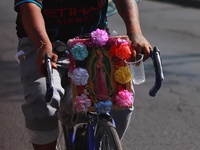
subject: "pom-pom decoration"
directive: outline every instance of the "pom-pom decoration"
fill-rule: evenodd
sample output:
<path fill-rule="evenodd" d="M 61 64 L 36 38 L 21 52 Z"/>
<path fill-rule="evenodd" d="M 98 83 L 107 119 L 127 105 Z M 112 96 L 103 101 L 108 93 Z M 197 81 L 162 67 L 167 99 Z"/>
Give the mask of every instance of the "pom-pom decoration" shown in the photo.
<path fill-rule="evenodd" d="M 119 58 L 120 59 L 124 60 L 125 59 L 129 59 L 131 56 L 131 51 L 129 45 L 122 43 L 118 46 L 116 45 L 111 46 L 110 50 L 110 54 L 111 56 L 115 56 Z"/>
<path fill-rule="evenodd" d="M 125 84 L 129 82 L 130 82 L 131 78 L 131 75 L 129 70 L 128 67 L 124 66 L 125 67 L 120 67 L 119 69 L 115 71 L 114 76 L 115 80 L 119 83 L 121 84 Z"/>
<path fill-rule="evenodd" d="M 84 68 L 78 67 L 80 68 L 75 68 L 72 73 L 69 74 L 69 76 L 72 80 L 74 84 L 78 86 L 82 85 L 86 85 L 88 81 L 89 76 L 88 71 Z"/>
<path fill-rule="evenodd" d="M 124 107 L 129 107 L 133 104 L 134 100 L 133 94 L 127 90 L 121 90 L 120 92 L 119 90 L 115 97 L 115 101 L 117 105 Z"/>
<path fill-rule="evenodd" d="M 122 38 L 118 38 L 115 40 L 115 44 L 118 45 L 122 44 L 127 45 L 129 45 L 130 44 L 128 40 Z"/>
<path fill-rule="evenodd" d="M 88 111 L 88 107 L 92 106 L 91 105 L 91 102 L 89 98 L 88 99 L 87 95 L 83 94 L 80 96 L 76 96 L 74 100 L 73 101 L 73 106 L 76 112 L 80 113 L 81 112 L 87 112 Z"/>
<path fill-rule="evenodd" d="M 122 44 L 121 43 L 119 47 L 115 49 L 115 56 L 123 60 L 125 59 L 129 59 L 131 56 L 131 51 L 128 45 Z"/>
<path fill-rule="evenodd" d="M 72 50 L 70 50 L 72 55 L 75 60 L 82 61 L 88 56 L 88 51 L 85 45 L 81 43 L 78 43 L 74 45 L 71 49 Z"/>
<path fill-rule="evenodd" d="M 131 41 L 127 38 L 129 37 L 125 38 L 127 37 L 116 37 L 118 38 L 112 37 L 114 38 L 110 38 L 107 44 L 112 45 L 121 45 L 119 44 L 131 45 Z"/>
<path fill-rule="evenodd" d="M 109 51 L 110 57 L 114 57 L 115 55 L 115 50 L 119 47 L 116 45 L 114 45 L 110 47 Z"/>
<path fill-rule="evenodd" d="M 109 40 L 109 36 L 107 32 L 105 30 L 97 29 L 95 31 L 91 32 L 90 36 L 91 40 L 90 38 L 92 44 L 97 47 L 100 47 L 106 45 L 107 41 Z"/>
<path fill-rule="evenodd" d="M 124 107 L 128 107 L 132 105 L 134 99 L 133 94 L 126 90 L 127 86 L 125 85 L 130 82 L 131 78 L 131 74 L 129 70 L 124 61 L 125 60 L 130 58 L 132 54 L 131 43 L 127 36 L 118 36 L 110 38 L 106 30 L 96 29 L 95 31 L 91 32 L 89 38 L 78 37 L 71 39 L 68 43 L 68 48 L 70 51 L 70 60 L 71 60 L 68 74 L 71 79 L 72 83 L 76 86 L 76 91 L 72 93 L 74 98 L 73 105 L 76 112 L 87 112 L 89 107 L 94 104 L 98 111 L 102 113 L 106 113 L 110 111 L 112 106 L 111 100 L 118 105 Z M 96 89 L 94 89 L 92 77 L 96 73 L 93 67 L 96 67 L 95 63 L 96 59 L 96 53 L 93 53 L 93 50 L 96 50 L 96 48 L 101 48 L 101 46 L 104 53 L 103 57 L 99 57 L 99 62 L 103 61 L 104 65 L 107 67 L 99 73 L 105 78 L 106 85 L 108 83 L 107 88 L 112 87 L 109 89 L 114 89 L 113 86 L 117 86 L 117 90 L 114 90 L 109 93 L 110 100 L 103 101 L 101 100 L 97 100 L 96 95 Z M 87 84 L 91 90 L 86 94 L 84 90 Z M 88 63 L 80 62 L 86 60 L 86 58 Z M 89 77 L 91 74 L 91 80 Z"/>
<path fill-rule="evenodd" d="M 111 104 L 113 103 L 109 100 L 105 101 L 100 101 L 96 104 L 95 105 L 95 106 L 99 113 L 106 113 L 110 112 L 113 104 Z"/>

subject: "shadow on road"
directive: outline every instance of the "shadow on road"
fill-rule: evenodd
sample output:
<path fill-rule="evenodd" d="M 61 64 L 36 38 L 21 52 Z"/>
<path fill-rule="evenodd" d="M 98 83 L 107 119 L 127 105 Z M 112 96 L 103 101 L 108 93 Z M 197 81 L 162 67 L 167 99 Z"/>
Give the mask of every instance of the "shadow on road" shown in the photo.
<path fill-rule="evenodd" d="M 0 101 L 10 101 L 14 102 L 19 101 L 19 96 L 21 99 L 22 89 L 20 82 L 19 75 L 19 71 L 18 64 L 14 61 L 9 61 L 3 62 L 5 61 L 0 61 L 0 68 L 1 72 L 0 77 L 1 78 L 0 83 Z"/>

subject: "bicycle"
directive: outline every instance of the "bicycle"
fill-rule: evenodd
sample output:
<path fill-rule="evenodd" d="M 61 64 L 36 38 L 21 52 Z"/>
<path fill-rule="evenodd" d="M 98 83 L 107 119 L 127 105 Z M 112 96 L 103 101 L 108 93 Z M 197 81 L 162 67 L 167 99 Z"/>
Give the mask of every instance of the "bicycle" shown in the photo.
<path fill-rule="evenodd" d="M 84 141 L 81 146 L 82 150 L 122 150 L 122 146 L 116 130 L 115 122 L 111 115 L 110 114 L 111 109 L 122 109 L 119 107 L 113 106 L 111 102 L 109 101 L 98 101 L 98 103 L 96 103 L 95 107 L 90 107 L 88 111 L 84 114 L 86 114 L 86 123 L 82 123 L 85 127 L 85 131 L 84 129 L 85 134 L 83 137 Z M 160 56 L 160 52 L 158 48 L 154 46 L 154 48 L 151 52 L 150 56 L 152 59 L 153 64 L 155 71 L 155 83 L 153 87 L 149 90 L 149 95 L 152 96 L 156 96 L 156 94 L 160 88 L 164 79 L 162 64 Z M 62 149 L 73 150 L 79 149 L 81 148 L 77 148 L 76 139 L 79 135 L 77 126 L 71 129 L 67 129 L 63 124 L 62 127 L 64 138 L 65 148 L 64 149 L 62 144 L 58 141 L 58 148 Z M 46 59 L 47 73 L 47 89 L 46 100 L 49 100 L 49 97 L 51 97 L 53 93 L 52 77 L 51 76 L 52 71 L 51 64 L 51 60 L 47 53 L 46 55 Z M 70 64 L 70 59 L 65 59 L 65 61 L 58 61 L 57 63 L 59 67 L 65 67 Z M 69 55 L 65 50 L 64 54 Z M 62 47 L 63 51 L 65 48 Z M 65 45 L 60 44 L 63 46 Z"/>

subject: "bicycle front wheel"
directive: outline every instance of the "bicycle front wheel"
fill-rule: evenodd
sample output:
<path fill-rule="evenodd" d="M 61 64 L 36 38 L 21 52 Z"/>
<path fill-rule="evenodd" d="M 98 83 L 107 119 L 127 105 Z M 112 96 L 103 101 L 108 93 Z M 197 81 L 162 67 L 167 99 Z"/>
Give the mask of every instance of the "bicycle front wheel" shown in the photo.
<path fill-rule="evenodd" d="M 60 133 L 58 138 L 57 141 L 56 150 L 73 150 L 73 140 L 72 142 L 73 134 L 72 136 L 73 132 L 72 129 L 68 129 L 64 126 L 66 125 L 61 125 L 61 122 L 59 125 L 60 129 Z"/>
<path fill-rule="evenodd" d="M 121 142 L 118 136 L 117 132 L 115 128 L 111 122 L 105 119 L 100 119 L 98 123 L 96 132 L 95 137 L 95 150 L 122 150 Z"/>

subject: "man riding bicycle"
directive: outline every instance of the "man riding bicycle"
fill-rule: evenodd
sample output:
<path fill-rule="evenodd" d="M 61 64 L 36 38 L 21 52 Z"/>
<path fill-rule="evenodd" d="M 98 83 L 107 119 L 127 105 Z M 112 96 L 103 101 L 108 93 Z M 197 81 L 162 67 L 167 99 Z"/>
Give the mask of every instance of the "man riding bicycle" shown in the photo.
<path fill-rule="evenodd" d="M 58 126 L 58 118 L 70 128 L 75 120 L 72 108 L 72 99 L 70 82 L 67 76 L 67 69 L 59 68 L 55 65 L 59 57 L 52 51 L 52 42 L 59 40 L 65 43 L 71 38 L 90 33 L 98 28 L 107 30 L 109 32 L 107 28 L 107 19 L 106 15 L 108 6 L 108 0 L 70 0 L 66 1 L 62 0 L 15 0 L 15 9 L 17 13 L 16 25 L 17 35 L 19 39 L 18 53 L 17 57 L 20 63 L 21 80 L 23 85 L 25 102 L 22 106 L 22 110 L 25 116 L 25 120 L 30 142 L 31 142 L 35 150 L 55 150 L 56 141 L 59 133 Z M 118 12 L 125 24 L 127 33 L 132 43 L 135 53 L 144 53 L 146 60 L 149 56 L 151 46 L 144 36 L 140 27 L 138 10 L 136 2 L 132 0 L 115 0 L 115 4 Z M 52 61 L 54 86 L 55 89 L 51 103 L 45 103 L 46 84 L 44 66 L 45 53 L 49 53 Z M 124 110 L 116 111 L 112 112 L 114 117 L 117 116 L 121 116 L 115 118 L 118 133 L 121 139 L 128 125 L 132 112 L 132 108 Z"/>

